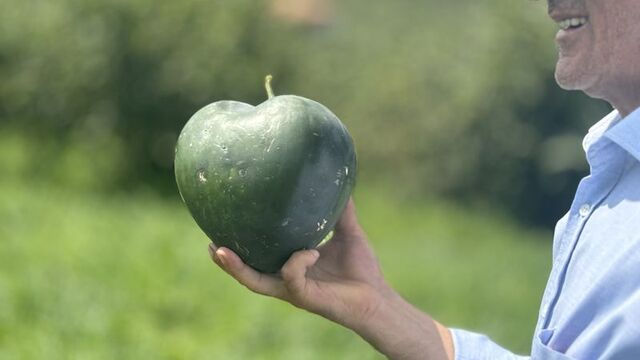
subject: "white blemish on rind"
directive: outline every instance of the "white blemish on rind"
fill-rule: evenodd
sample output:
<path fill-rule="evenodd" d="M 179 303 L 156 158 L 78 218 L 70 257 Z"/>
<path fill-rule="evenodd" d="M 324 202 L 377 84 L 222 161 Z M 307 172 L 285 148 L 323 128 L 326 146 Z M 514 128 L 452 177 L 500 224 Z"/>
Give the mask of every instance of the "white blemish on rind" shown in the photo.
<path fill-rule="evenodd" d="M 325 227 L 327 223 L 327 221 L 326 219 L 322 219 L 322 222 L 318 222 L 317 225 L 318 226 L 316 231 L 319 231 L 324 230 Z"/>
<path fill-rule="evenodd" d="M 207 181 L 207 179 L 206 174 L 204 169 L 200 169 L 197 174 L 198 180 L 200 183 L 206 183 Z"/>
<path fill-rule="evenodd" d="M 237 129 L 241 130 L 242 132 L 247 133 L 249 132 L 246 128 L 238 124 L 234 124 L 233 126 Z"/>
<path fill-rule="evenodd" d="M 348 175 L 349 170 L 348 167 L 345 167 L 345 175 Z"/>
<path fill-rule="evenodd" d="M 215 146 L 221 149 L 224 154 L 227 154 L 228 152 L 228 147 L 225 145 L 220 145 L 216 144 Z"/>
<path fill-rule="evenodd" d="M 275 139 L 276 138 L 272 139 L 269 145 L 266 150 L 266 152 L 270 152 L 272 146 L 275 140 Z"/>
<path fill-rule="evenodd" d="M 264 132 L 269 133 L 273 131 L 274 123 L 270 123 L 269 128 Z"/>
<path fill-rule="evenodd" d="M 235 247 L 237 251 L 241 252 L 246 255 L 249 255 L 250 253 L 250 252 L 247 248 L 242 246 L 236 241 L 234 241 Z"/>

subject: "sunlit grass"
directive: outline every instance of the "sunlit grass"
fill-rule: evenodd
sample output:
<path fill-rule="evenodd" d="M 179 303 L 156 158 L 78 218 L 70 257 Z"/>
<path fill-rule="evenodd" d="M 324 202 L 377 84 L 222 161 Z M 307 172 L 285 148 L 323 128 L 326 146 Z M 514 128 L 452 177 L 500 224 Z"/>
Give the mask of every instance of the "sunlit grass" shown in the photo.
<path fill-rule="evenodd" d="M 382 359 L 356 335 L 322 319 L 279 302 L 252 294 L 236 284 L 211 264 L 206 251 L 207 240 L 178 201 L 161 200 L 146 194 L 109 196 L 75 192 L 45 185 L 5 181 L 0 186 L 0 359 Z M 524 230 L 491 213 L 479 213 L 444 204 L 401 204 L 383 189 L 359 186 L 356 197 L 361 220 L 368 232 L 390 282 L 408 299 L 446 324 L 487 332 L 507 347 L 522 352 L 528 351 L 540 296 L 549 265 L 549 234 Z"/>

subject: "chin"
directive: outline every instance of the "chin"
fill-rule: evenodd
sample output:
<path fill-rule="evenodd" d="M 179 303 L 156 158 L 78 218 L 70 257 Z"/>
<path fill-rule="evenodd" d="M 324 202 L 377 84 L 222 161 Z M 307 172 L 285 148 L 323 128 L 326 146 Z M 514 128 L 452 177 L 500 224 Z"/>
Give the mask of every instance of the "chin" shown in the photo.
<path fill-rule="evenodd" d="M 560 88 L 564 89 L 565 90 L 582 90 L 582 87 L 580 86 L 580 82 L 575 79 L 576 78 L 566 76 L 566 74 L 563 74 L 556 72 L 555 77 L 555 79 Z"/>
<path fill-rule="evenodd" d="M 580 90 L 589 93 L 588 89 L 592 89 L 595 82 L 593 76 L 589 72 L 584 70 L 585 66 L 571 66 L 572 64 L 564 63 L 562 60 L 557 63 L 555 74 L 555 80 L 560 87 L 565 90 Z"/>

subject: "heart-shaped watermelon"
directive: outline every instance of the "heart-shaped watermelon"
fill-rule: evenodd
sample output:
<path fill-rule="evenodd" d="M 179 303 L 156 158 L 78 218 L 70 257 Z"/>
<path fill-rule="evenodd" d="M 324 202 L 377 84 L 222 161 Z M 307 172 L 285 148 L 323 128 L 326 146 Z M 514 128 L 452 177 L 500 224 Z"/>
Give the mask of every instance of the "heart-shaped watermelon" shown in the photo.
<path fill-rule="evenodd" d="M 277 272 L 295 250 L 315 248 L 334 227 L 348 200 L 355 182 L 357 161 L 353 141 L 346 128 L 331 111 L 319 103 L 302 97 L 290 95 L 273 96 L 267 77 L 269 99 L 256 107 L 236 101 L 219 101 L 206 106 L 194 114 L 182 130 L 176 146 L 175 173 L 179 191 L 193 218 L 215 245 L 232 249 L 249 265 L 262 272 Z"/>

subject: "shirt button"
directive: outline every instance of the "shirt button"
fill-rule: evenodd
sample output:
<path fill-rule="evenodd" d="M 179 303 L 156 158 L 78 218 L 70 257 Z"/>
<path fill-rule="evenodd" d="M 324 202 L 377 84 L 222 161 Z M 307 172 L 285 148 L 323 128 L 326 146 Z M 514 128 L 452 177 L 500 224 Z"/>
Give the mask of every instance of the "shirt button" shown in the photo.
<path fill-rule="evenodd" d="M 589 204 L 584 204 L 580 207 L 579 211 L 579 215 L 584 218 L 584 217 L 588 216 L 591 210 L 591 205 Z"/>

